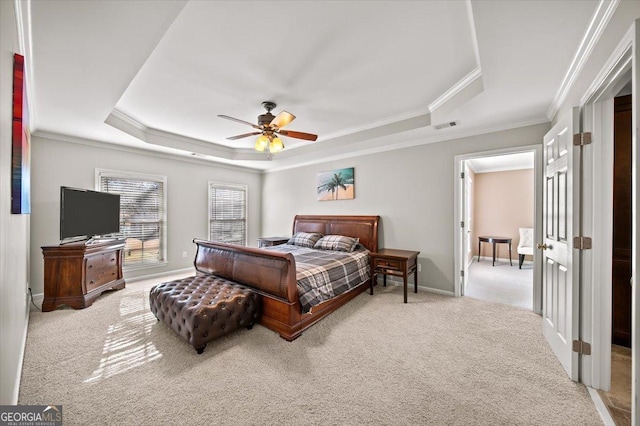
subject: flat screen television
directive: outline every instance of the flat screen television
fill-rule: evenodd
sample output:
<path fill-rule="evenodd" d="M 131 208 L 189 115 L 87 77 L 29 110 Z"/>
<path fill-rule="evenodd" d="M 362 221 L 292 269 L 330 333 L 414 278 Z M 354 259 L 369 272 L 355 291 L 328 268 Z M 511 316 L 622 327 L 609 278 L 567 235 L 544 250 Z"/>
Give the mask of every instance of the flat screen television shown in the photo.
<path fill-rule="evenodd" d="M 60 237 L 61 241 L 72 239 L 92 238 L 98 236 L 106 236 L 120 231 L 120 196 L 121 195 L 62 186 L 60 193 Z"/>

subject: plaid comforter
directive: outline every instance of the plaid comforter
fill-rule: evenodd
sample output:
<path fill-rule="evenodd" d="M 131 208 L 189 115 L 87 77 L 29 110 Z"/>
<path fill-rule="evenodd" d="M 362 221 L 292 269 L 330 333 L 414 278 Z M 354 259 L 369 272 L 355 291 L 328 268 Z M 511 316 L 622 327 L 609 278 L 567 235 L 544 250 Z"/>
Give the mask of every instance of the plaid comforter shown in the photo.
<path fill-rule="evenodd" d="M 284 244 L 267 248 L 270 250 L 293 254 L 296 262 L 297 276 L 297 282 L 299 297 L 303 312 L 307 312 L 314 306 L 333 297 L 346 292 L 370 278 L 370 268 L 369 251 L 361 246 L 351 253 L 338 251 L 310 249 L 292 245 Z"/>

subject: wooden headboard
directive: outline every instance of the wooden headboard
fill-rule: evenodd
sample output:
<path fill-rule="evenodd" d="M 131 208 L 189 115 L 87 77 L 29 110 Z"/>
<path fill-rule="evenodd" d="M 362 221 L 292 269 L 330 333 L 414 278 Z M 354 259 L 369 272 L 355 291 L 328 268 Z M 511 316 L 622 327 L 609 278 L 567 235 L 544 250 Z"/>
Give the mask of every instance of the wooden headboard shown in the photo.
<path fill-rule="evenodd" d="M 359 238 L 361 244 L 371 251 L 378 252 L 378 225 L 380 218 L 379 216 L 346 216 L 306 215 L 296 215 L 293 224 L 293 233 L 300 232 L 314 232 L 321 233 L 325 235 L 341 235 Z"/>

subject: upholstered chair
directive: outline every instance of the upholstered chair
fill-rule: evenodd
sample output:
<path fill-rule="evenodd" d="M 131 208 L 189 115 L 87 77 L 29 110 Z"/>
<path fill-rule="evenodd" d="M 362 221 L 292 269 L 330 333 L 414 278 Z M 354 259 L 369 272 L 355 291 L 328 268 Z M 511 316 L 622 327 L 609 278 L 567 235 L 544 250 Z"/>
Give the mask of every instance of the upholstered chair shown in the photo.
<path fill-rule="evenodd" d="M 517 251 L 519 255 L 519 268 L 521 270 L 525 255 L 534 255 L 533 238 L 533 228 L 519 228 L 520 239 L 518 244 Z"/>

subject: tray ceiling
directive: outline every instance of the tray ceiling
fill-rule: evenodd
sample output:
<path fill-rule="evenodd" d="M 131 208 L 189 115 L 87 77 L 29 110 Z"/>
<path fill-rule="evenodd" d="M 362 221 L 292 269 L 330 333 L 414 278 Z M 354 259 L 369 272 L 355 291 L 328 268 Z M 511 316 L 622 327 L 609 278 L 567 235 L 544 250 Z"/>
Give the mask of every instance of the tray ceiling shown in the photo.
<path fill-rule="evenodd" d="M 547 113 L 600 3 L 592 1 L 468 1 L 342 1 L 338 2 L 206 1 L 31 1 L 22 17 L 30 33 L 28 46 L 30 97 L 35 135 L 52 133 L 184 155 L 195 153 L 202 158 L 261 169 L 281 168 L 325 158 L 455 138 L 456 134 L 550 121 Z M 262 112 L 261 101 L 276 101 L 275 113 L 284 109 L 298 116 L 287 128 L 320 135 L 315 143 L 283 138 L 286 149 L 269 160 L 266 154 L 253 151 L 254 137 L 230 142 L 226 137 L 248 132 L 251 128 L 216 117 L 221 113 L 255 123 Z M 436 131 L 433 125 L 456 120 L 457 126 Z"/>

